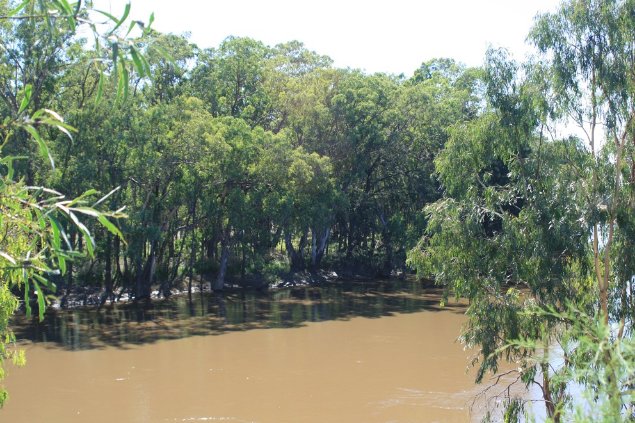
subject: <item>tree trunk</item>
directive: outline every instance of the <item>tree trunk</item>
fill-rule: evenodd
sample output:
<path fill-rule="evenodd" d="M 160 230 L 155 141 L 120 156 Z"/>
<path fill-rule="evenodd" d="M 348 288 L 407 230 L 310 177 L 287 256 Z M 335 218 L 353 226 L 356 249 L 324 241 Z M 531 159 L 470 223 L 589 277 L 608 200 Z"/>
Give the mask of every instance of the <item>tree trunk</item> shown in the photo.
<path fill-rule="evenodd" d="M 388 226 L 388 222 L 383 212 L 379 214 L 380 221 L 382 225 L 382 241 L 384 248 L 385 252 L 384 261 L 383 265 L 382 272 L 384 276 L 390 276 L 392 271 L 393 263 L 393 256 L 392 239 L 390 231 Z"/>
<path fill-rule="evenodd" d="M 137 265 L 137 279 L 135 300 L 138 300 L 151 297 L 151 287 L 154 279 L 156 268 L 156 241 L 152 241 L 150 249 L 150 252 L 146 260 L 145 266 L 141 266 L 141 260 L 138 260 Z"/>
<path fill-rule="evenodd" d="M 287 253 L 291 263 L 291 272 L 295 272 L 305 270 L 306 267 L 302 253 L 305 247 L 307 239 L 307 235 L 308 231 L 305 230 L 300 240 L 297 251 L 294 247 L 292 241 L 292 237 L 290 231 L 285 231 L 285 244 L 287 251 Z"/>
<path fill-rule="evenodd" d="M 221 243 L 221 252 L 219 272 L 213 288 L 214 291 L 221 291 L 224 289 L 225 279 L 228 261 L 229 255 L 229 244 L 228 240 L 222 240 Z"/>
<path fill-rule="evenodd" d="M 191 302 L 192 293 L 193 271 L 195 261 L 196 251 L 196 245 L 195 240 L 196 242 L 194 227 L 191 227 L 191 247 L 189 265 L 188 295 Z M 195 221 L 196 207 L 196 201 L 193 201 L 190 209 L 191 213 L 192 223 Z"/>
<path fill-rule="evenodd" d="M 548 417 L 555 423 L 560 423 L 561 421 L 560 409 L 557 404 L 557 399 L 555 398 L 551 389 L 551 382 L 549 374 L 549 365 L 546 363 L 541 363 L 541 369 L 543 378 L 542 383 L 543 398 L 545 401 L 545 405 Z"/>
<path fill-rule="evenodd" d="M 150 254 L 149 261 L 148 278 L 147 276 L 146 290 L 147 296 L 150 297 L 151 287 L 155 280 L 157 261 L 157 248 L 156 241 L 153 241 Z"/>
<path fill-rule="evenodd" d="M 112 265 L 112 235 L 108 233 L 107 238 L 105 253 L 105 294 L 103 299 L 102 304 L 108 299 L 113 299 L 113 288 Z"/>
<path fill-rule="evenodd" d="M 115 237 L 114 242 L 114 258 L 116 266 L 116 271 L 117 277 L 120 281 L 121 280 L 123 279 L 123 275 L 121 267 L 120 258 L 120 241 L 119 237 Z M 125 263 L 125 258 L 124 260 L 124 265 Z"/>
<path fill-rule="evenodd" d="M 392 272 L 393 266 L 393 251 L 391 239 L 390 234 L 386 231 L 384 236 L 385 258 L 384 256 L 383 272 L 385 276 L 389 276 Z"/>
<path fill-rule="evenodd" d="M 215 235 L 210 239 L 209 239 L 205 242 L 206 254 L 207 259 L 212 260 L 216 259 L 217 253 L 217 249 L 218 241 Z"/>
<path fill-rule="evenodd" d="M 313 228 L 311 228 L 311 270 L 313 273 L 316 269 L 317 265 L 317 236 L 316 232 L 318 232 Z"/>
<path fill-rule="evenodd" d="M 245 232 L 243 229 L 241 237 L 241 284 L 242 284 L 245 278 L 246 272 L 246 257 L 245 236 Z"/>
<path fill-rule="evenodd" d="M 352 261 L 354 242 L 353 235 L 353 225 L 351 221 L 348 226 L 347 237 L 346 255 L 346 259 L 349 265 L 351 264 L 351 259 Z"/>
<path fill-rule="evenodd" d="M 61 307 L 64 308 L 67 306 L 69 297 L 73 283 L 73 277 L 74 265 L 72 260 L 69 260 L 67 264 L 67 278 L 66 285 L 65 294 L 62 299 L 61 303 Z M 76 233 L 71 228 L 70 233 L 70 243 L 74 248 L 75 244 Z"/>
<path fill-rule="evenodd" d="M 135 261 L 135 271 L 136 275 L 135 292 L 135 300 L 142 298 L 143 292 L 142 282 L 143 280 L 143 271 L 142 258 L 138 256 Z"/>
<path fill-rule="evenodd" d="M 314 228 L 311 229 L 312 240 L 311 257 L 311 267 L 313 272 L 317 271 L 325 254 L 326 249 L 328 241 L 330 234 L 330 227 L 326 227 L 325 229 L 321 230 L 317 230 Z"/>

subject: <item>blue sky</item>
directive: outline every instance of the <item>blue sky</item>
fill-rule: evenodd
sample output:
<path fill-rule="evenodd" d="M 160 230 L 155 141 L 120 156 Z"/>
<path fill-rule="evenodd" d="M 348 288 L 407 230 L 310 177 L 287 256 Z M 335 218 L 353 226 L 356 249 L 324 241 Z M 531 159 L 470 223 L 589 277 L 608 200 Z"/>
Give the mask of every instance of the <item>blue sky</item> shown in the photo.
<path fill-rule="evenodd" d="M 388 1 L 364 0 L 325 0 L 308 2 L 300 0 L 226 0 L 221 2 L 214 0 L 132 0 L 131 14 L 136 19 L 146 20 L 151 12 L 155 13 L 155 29 L 165 32 L 179 33 L 190 32 L 192 41 L 201 47 L 215 47 L 226 37 L 231 35 L 252 37 L 270 45 L 295 39 L 303 42 L 309 48 L 334 59 L 336 66 L 358 68 L 371 72 L 404 73 L 409 76 L 423 61 L 438 57 L 450 57 L 469 65 L 480 65 L 488 45 L 507 48 L 520 60 L 530 51 L 524 41 L 537 12 L 553 11 L 559 2 L 554 0 L 392 0 Z M 95 0 L 95 6 L 119 15 L 123 9 L 126 0 Z"/>

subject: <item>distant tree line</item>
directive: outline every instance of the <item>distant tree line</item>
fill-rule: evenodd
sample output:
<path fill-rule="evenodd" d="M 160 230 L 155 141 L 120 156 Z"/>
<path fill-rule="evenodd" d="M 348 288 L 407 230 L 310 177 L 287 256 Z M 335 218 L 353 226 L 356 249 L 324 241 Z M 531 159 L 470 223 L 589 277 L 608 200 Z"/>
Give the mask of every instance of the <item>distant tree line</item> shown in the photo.
<path fill-rule="evenodd" d="M 64 116 L 66 123 L 78 130 L 70 141 L 64 133 L 50 131 L 48 146 L 57 163 L 54 171 L 43 159 L 17 162 L 16 171 L 30 185 L 45 185 L 74 197 L 92 188 L 105 193 L 119 186 L 106 205 L 114 210 L 124 207 L 128 217 L 116 222 L 123 234 L 123 240 L 102 228 L 95 228 L 96 253 L 91 259 L 70 261 L 58 285 L 65 289 L 78 285 L 101 285 L 108 295 L 123 288 L 137 298 L 148 297 L 154 285 L 166 296 L 177 282 L 203 274 L 214 281 L 213 288 L 222 290 L 227 279 L 264 284 L 286 273 L 327 268 L 372 276 L 387 275 L 405 268 L 406 252 L 415 246 L 425 226 L 423 207 L 441 196 L 433 162 L 447 140 L 450 126 L 473 119 L 479 114 L 479 72 L 445 59 L 425 63 L 412 78 L 332 68 L 330 58 L 314 53 L 296 41 L 269 47 L 253 39 L 229 37 L 216 48 L 202 50 L 181 36 L 152 32 L 135 46 L 148 71 L 141 75 L 133 68 L 126 79 L 127 101 L 100 86 L 122 85 L 119 74 L 90 65 L 101 59 L 99 52 L 82 48 L 82 40 L 41 37 L 20 30 L 22 21 L 10 33 L 20 54 L 17 67 L 12 52 L 4 52 L 3 89 L 10 94 L 0 106 L 3 114 L 11 114 L 12 100 L 26 84 L 39 87 L 37 99 Z M 33 142 L 14 142 L 6 152 L 18 156 L 32 153 Z M 69 224 L 65 232 L 74 247 L 86 242 L 80 229 Z M 31 70 L 30 61 L 40 64 L 41 69 Z"/>

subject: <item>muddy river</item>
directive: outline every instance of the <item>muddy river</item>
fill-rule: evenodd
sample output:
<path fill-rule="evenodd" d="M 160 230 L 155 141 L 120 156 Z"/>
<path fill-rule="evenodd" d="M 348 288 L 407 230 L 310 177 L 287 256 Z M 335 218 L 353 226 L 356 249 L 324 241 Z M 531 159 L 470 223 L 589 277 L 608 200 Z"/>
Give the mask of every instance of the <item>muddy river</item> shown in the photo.
<path fill-rule="evenodd" d="M 191 304 L 185 296 L 145 306 L 118 306 L 98 311 L 50 312 L 43 324 L 16 323 L 16 331 L 27 353 L 28 366 L 21 368 L 8 367 L 5 383 L 11 397 L 0 413 L 1 422 L 261 422 L 467 422 L 483 414 L 483 401 L 472 402 L 483 387 L 473 385 L 474 371 L 466 372 L 471 354 L 456 341 L 463 319 L 464 306 L 456 303 L 439 308 L 439 293 L 413 282 L 386 282 L 372 283 L 337 283 L 318 288 L 294 288 L 268 293 L 243 293 L 195 296 Z"/>

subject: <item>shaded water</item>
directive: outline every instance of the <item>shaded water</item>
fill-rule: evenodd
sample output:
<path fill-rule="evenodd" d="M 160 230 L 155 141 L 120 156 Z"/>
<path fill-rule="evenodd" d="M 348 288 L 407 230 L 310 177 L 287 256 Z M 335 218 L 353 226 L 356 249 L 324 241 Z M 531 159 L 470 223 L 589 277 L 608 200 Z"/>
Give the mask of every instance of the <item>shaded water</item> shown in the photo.
<path fill-rule="evenodd" d="M 97 310 L 49 313 L 43 325 L 16 322 L 16 334 L 24 341 L 28 363 L 25 368 L 9 368 L 6 384 L 11 399 L 0 413 L 0 422 L 183 422 L 194 421 L 275 422 L 392 422 L 469 421 L 471 401 L 481 388 L 473 386 L 473 373 L 465 373 L 469 354 L 455 341 L 463 321 L 464 306 L 456 303 L 439 308 L 439 293 L 412 282 L 387 281 L 375 283 L 336 283 L 321 287 L 293 288 L 264 294 L 251 292 L 196 296 L 191 304 L 184 296 L 145 306 L 126 305 Z"/>

